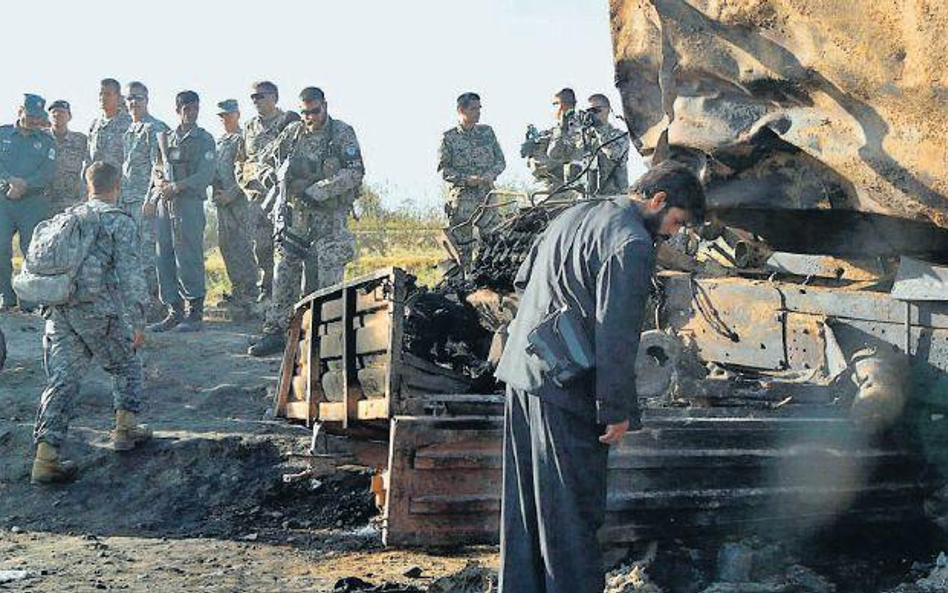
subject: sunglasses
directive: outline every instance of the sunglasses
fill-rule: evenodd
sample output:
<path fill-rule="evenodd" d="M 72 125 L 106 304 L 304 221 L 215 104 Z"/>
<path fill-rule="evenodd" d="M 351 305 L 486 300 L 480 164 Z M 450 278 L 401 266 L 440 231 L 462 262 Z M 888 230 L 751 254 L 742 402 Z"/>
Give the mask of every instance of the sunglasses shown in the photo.
<path fill-rule="evenodd" d="M 318 115 L 322 113 L 324 111 L 320 108 L 315 108 L 311 109 L 304 109 L 300 111 L 301 115 Z"/>
<path fill-rule="evenodd" d="M 131 94 L 126 97 L 126 101 L 144 100 L 147 99 L 147 95 L 135 94 Z"/>
<path fill-rule="evenodd" d="M 254 93 L 250 95 L 251 100 L 255 101 L 260 100 L 270 95 L 273 95 L 273 93 L 266 92 L 263 92 L 259 93 Z"/>

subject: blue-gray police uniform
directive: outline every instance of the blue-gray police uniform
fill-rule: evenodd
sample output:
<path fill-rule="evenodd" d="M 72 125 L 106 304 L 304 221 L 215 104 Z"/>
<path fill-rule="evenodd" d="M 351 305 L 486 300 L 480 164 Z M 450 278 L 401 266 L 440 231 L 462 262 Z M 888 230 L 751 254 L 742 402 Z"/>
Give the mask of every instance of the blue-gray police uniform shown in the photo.
<path fill-rule="evenodd" d="M 112 376 L 113 404 L 115 408 L 137 413 L 141 407 L 142 365 L 140 356 L 132 347 L 132 330 L 143 331 L 148 294 L 139 254 L 139 231 L 133 219 L 116 205 L 92 199 L 88 204 L 99 216 L 94 239 L 77 273 L 75 291 L 67 304 L 45 308 L 44 359 L 47 375 L 47 386 L 42 395 L 34 429 L 34 439 L 57 447 L 64 439 L 74 407 L 73 400 L 78 393 L 85 373 L 94 360 Z"/>
<path fill-rule="evenodd" d="M 48 215 L 48 199 L 44 194 L 55 173 L 56 167 L 56 157 L 55 142 L 51 135 L 42 130 L 26 130 L 15 124 L 0 127 L 0 298 L 7 306 L 16 303 L 16 297 L 11 285 L 12 265 L 12 242 L 14 234 L 19 233 L 20 250 L 24 253 L 28 250 L 34 227 Z M 13 178 L 23 179 L 26 184 L 26 194 L 16 201 L 7 197 L 7 181 Z"/>
<path fill-rule="evenodd" d="M 603 589 L 602 559 L 596 535 L 605 513 L 608 446 L 597 441 L 605 426 L 629 420 L 633 429 L 640 426 L 635 380 L 634 365 L 654 261 L 655 246 L 636 205 L 626 196 L 612 200 L 580 203 L 562 213 L 535 244 L 514 282 L 523 293 L 495 376 L 507 384 L 505 421 L 500 588 L 502 592 L 600 593 Z M 542 360 L 528 352 L 529 336 L 545 317 L 566 305 L 583 316 L 587 336 L 595 351 L 595 368 L 562 388 L 544 375 Z"/>
<path fill-rule="evenodd" d="M 169 201 L 159 197 L 157 191 L 149 199 L 158 199 L 156 218 L 157 266 L 160 300 L 166 305 L 171 306 L 181 302 L 203 299 L 205 295 L 204 230 L 205 225 L 204 202 L 207 196 L 207 190 L 214 178 L 216 162 L 216 150 L 214 138 L 205 130 L 196 125 L 187 130 L 175 129 L 168 134 L 169 160 L 173 170 L 174 182 L 182 190 Z"/>

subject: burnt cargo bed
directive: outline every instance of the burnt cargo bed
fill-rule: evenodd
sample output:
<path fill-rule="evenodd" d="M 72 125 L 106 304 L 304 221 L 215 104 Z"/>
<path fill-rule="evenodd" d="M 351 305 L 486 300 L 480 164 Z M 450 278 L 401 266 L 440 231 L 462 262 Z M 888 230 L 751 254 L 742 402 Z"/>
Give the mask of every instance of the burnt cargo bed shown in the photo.
<path fill-rule="evenodd" d="M 860 525 L 881 523 L 903 527 L 923 522 L 922 502 L 931 485 L 926 483 L 926 468 L 911 450 L 890 440 L 871 441 L 838 410 L 807 408 L 762 411 L 744 407 L 705 409 L 670 408 L 645 410 L 643 430 L 630 434 L 610 453 L 607 517 L 601 536 L 605 542 L 616 544 L 648 539 L 712 535 L 761 534 L 797 537 L 840 524 Z M 387 544 L 403 546 L 441 546 L 497 542 L 501 496 L 502 417 L 400 417 L 392 420 L 383 538 Z"/>
<path fill-rule="evenodd" d="M 839 524 L 906 526 L 924 521 L 923 502 L 941 477 L 925 465 L 926 454 L 910 438 L 919 429 L 938 435 L 936 416 L 918 415 L 927 426 L 897 426 L 884 439 L 862 432 L 838 399 L 838 389 L 830 385 L 764 382 L 769 386 L 749 394 L 738 382 L 704 379 L 700 397 L 682 391 L 674 402 L 667 397 L 645 398 L 644 429 L 628 436 L 611 452 L 607 520 L 601 536 L 612 544 L 655 538 L 754 533 L 794 537 Z M 501 494 L 503 395 L 470 392 L 472 381 L 461 371 L 408 352 L 410 276 L 394 267 L 314 293 L 297 304 L 283 363 L 276 403 L 277 415 L 353 439 L 374 450 L 374 460 L 362 460 L 382 474 L 376 485 L 384 511 L 383 539 L 392 546 L 443 546 L 497 542 Z M 730 295 L 727 281 L 703 280 L 696 287 L 674 274 L 664 277 L 672 327 L 695 334 L 704 359 L 739 355 L 743 344 L 712 348 L 716 333 L 702 330 L 702 312 L 693 306 L 692 291 L 702 292 L 703 302 L 745 337 L 755 334 L 778 336 L 768 355 L 778 355 L 774 368 L 822 363 L 797 352 L 824 354 L 823 331 L 794 332 L 791 315 L 737 317 L 737 308 L 784 310 L 789 299 L 770 298 L 781 284 L 742 283 L 743 294 Z M 783 289 L 816 302 L 832 290 L 788 286 Z M 916 332 L 928 329 L 938 315 L 919 311 Z M 872 308 L 877 316 L 907 311 L 901 303 Z M 837 321 L 837 333 L 846 339 L 850 320 L 828 311 Z M 757 351 L 747 361 L 768 368 L 768 358 Z M 847 293 L 853 297 L 890 301 L 884 295 Z M 892 325 L 904 330 L 904 319 L 893 318 Z M 824 322 L 828 312 L 816 311 L 817 321 Z M 943 443 L 928 441 L 926 446 L 944 449 Z M 940 304 L 922 305 L 937 312 Z"/>
<path fill-rule="evenodd" d="M 412 288 L 412 278 L 399 268 L 390 268 L 310 294 L 297 304 L 291 322 L 278 385 L 275 409 L 276 416 L 311 424 L 318 422 L 330 432 L 385 435 L 390 417 L 399 414 L 425 414 L 431 411 L 432 395 L 449 393 L 461 395 L 470 390 L 471 381 L 459 371 L 436 364 L 411 353 L 405 344 L 406 300 Z M 455 397 L 450 405 L 464 408 L 464 397 Z M 448 405 L 443 398 L 439 398 L 438 406 Z"/>

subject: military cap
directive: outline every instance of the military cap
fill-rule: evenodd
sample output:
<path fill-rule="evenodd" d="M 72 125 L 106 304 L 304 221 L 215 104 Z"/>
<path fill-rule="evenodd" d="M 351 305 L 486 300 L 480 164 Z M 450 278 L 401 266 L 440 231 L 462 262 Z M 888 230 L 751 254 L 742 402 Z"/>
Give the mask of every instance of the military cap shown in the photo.
<path fill-rule="evenodd" d="M 26 115 L 30 117 L 46 119 L 48 117 L 45 108 L 45 99 L 38 95 L 27 93 L 25 94 L 22 106 Z"/>
<path fill-rule="evenodd" d="M 52 110 L 61 108 L 71 113 L 71 107 L 68 101 L 64 100 L 55 100 L 48 106 L 47 110 L 52 113 Z"/>
<path fill-rule="evenodd" d="M 199 102 L 199 96 L 196 92 L 189 90 L 184 90 L 186 91 L 179 92 L 176 96 L 175 102 L 176 108 L 179 108 L 186 105 Z"/>
<path fill-rule="evenodd" d="M 238 103 L 236 99 L 227 99 L 217 103 L 218 109 L 218 114 L 235 113 L 239 111 Z"/>
<path fill-rule="evenodd" d="M 316 87 L 305 87 L 301 92 L 299 97 L 301 101 L 307 102 L 312 101 L 325 101 L 325 96 L 323 92 L 320 88 Z"/>

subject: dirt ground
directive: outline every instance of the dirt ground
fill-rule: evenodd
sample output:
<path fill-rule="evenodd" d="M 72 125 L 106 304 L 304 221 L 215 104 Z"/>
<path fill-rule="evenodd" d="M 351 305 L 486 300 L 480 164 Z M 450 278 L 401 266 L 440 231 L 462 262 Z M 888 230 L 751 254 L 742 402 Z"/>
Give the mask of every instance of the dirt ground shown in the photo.
<path fill-rule="evenodd" d="M 304 452 L 309 444 L 309 430 L 272 419 L 270 392 L 276 382 L 279 358 L 253 359 L 244 354 L 252 326 L 210 322 L 200 334 L 149 335 L 144 351 L 147 411 L 142 416 L 156 431 L 156 439 L 141 450 L 119 455 L 109 449 L 107 437 L 112 418 L 108 376 L 96 369 L 88 375 L 78 399 L 65 455 L 80 463 L 80 476 L 73 485 L 40 488 L 29 485 L 32 423 L 45 378 L 42 362 L 42 318 L 3 313 L 0 324 L 7 337 L 9 357 L 0 377 L 0 588 L 37 591 L 54 590 L 300 590 L 331 591 L 338 580 L 354 576 L 385 590 L 423 590 L 437 578 L 459 572 L 471 559 L 493 568 L 497 561 L 495 548 L 478 548 L 431 553 L 386 550 L 381 545 L 367 472 L 348 467 L 314 482 L 284 484 L 283 475 L 301 470 L 302 462 L 292 455 Z M 404 576 L 412 567 L 420 569 L 420 577 Z M 24 578 L 3 584 L 5 575 Z"/>

